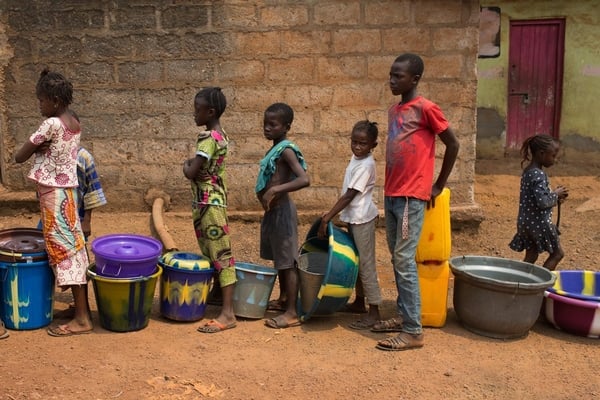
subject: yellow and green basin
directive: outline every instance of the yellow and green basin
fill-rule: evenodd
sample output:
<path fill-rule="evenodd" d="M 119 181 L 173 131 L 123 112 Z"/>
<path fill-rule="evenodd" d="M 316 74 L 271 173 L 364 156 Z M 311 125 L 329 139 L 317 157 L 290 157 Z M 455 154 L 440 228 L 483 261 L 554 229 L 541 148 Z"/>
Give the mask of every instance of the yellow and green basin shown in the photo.
<path fill-rule="evenodd" d="M 357 281 L 359 260 L 357 250 L 351 236 L 345 231 L 335 226 L 330 222 L 327 228 L 327 238 L 321 239 L 317 237 L 320 218 L 312 225 L 300 250 L 299 264 L 300 286 L 300 293 L 297 310 L 301 320 L 305 321 L 312 316 L 320 316 L 332 314 L 341 309 L 351 296 Z"/>

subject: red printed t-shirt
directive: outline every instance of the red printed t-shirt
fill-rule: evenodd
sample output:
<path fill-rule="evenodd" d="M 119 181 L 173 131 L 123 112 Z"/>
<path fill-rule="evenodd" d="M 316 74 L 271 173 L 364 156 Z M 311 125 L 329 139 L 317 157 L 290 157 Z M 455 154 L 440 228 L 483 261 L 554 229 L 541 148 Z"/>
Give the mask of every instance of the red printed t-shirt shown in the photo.
<path fill-rule="evenodd" d="M 396 104 L 390 107 L 388 114 L 388 133 L 386 151 L 385 183 L 384 187 L 385 196 L 403 196 L 416 198 L 426 201 L 430 199 L 433 180 L 435 153 L 435 137 L 450 126 L 439 107 L 434 103 L 419 96 L 405 104 Z"/>

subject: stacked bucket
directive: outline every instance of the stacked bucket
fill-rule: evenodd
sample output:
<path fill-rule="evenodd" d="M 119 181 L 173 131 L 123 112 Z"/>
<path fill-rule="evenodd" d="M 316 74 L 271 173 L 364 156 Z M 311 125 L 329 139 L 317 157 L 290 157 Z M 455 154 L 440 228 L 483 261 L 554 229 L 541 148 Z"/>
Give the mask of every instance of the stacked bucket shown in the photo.
<path fill-rule="evenodd" d="M 162 248 L 161 242 L 151 237 L 129 234 L 113 234 L 96 238 L 92 243 L 92 251 L 95 257 L 95 264 L 90 265 L 87 272 L 88 277 L 92 280 L 101 326 L 108 330 L 119 332 L 137 331 L 144 328 L 148 325 L 157 281 L 162 272 L 162 268 L 158 263 Z"/>
<path fill-rule="evenodd" d="M 557 278 L 553 286 L 544 292 L 545 300 L 545 318 L 556 328 L 580 336 L 595 338 L 600 338 L 600 272 L 588 270 L 564 270 L 554 272 Z"/>
<path fill-rule="evenodd" d="M 36 229 L 24 228 L 14 228 L 0 231 L 0 318 L 7 328 L 17 330 L 27 330 L 40 328 L 50 324 L 53 312 L 54 275 L 49 263 L 42 232 Z"/>
<path fill-rule="evenodd" d="M 422 233 L 417 247 L 416 258 L 421 297 L 421 311 L 422 325 L 432 327 L 444 327 L 446 320 L 449 277 L 450 273 L 449 260 L 451 252 L 450 194 L 449 188 L 444 188 L 440 195 L 435 198 L 435 207 L 431 207 L 425 211 Z"/>

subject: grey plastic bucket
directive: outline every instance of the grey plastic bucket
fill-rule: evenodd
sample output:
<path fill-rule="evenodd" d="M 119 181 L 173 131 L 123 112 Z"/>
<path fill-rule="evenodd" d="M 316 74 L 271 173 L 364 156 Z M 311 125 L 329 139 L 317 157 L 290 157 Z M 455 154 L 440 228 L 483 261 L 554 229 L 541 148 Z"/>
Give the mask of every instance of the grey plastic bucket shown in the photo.
<path fill-rule="evenodd" d="M 302 311 L 305 313 L 309 312 L 318 296 L 327 268 L 329 254 L 325 252 L 308 252 L 300 255 L 298 263 L 300 282 L 300 296 Z"/>
<path fill-rule="evenodd" d="M 473 256 L 461 256 L 450 259 L 451 269 L 455 277 L 453 298 L 454 308 L 457 315 L 464 327 L 473 332 L 484 336 L 503 339 L 516 338 L 526 335 L 539 316 L 545 290 L 553 285 L 556 278 L 554 274 L 545 268 L 524 262 L 495 257 Z"/>
<path fill-rule="evenodd" d="M 233 298 L 233 306 L 235 315 L 241 317 L 259 319 L 264 317 L 270 296 L 272 292 L 277 274 L 276 269 L 249 263 L 236 262 L 235 266 L 236 272 L 237 282 L 235 286 Z"/>

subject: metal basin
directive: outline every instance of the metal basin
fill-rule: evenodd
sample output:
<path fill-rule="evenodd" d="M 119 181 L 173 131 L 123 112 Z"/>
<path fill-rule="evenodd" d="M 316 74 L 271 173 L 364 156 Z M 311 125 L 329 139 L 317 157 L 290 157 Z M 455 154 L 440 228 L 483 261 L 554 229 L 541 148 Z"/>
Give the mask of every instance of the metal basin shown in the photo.
<path fill-rule="evenodd" d="M 461 256 L 450 259 L 450 267 L 455 277 L 453 301 L 456 314 L 465 328 L 475 333 L 489 337 L 507 339 L 525 336 L 538 318 L 546 289 L 554 284 L 556 276 L 547 269 L 525 262 L 495 257 L 477 256 Z"/>

